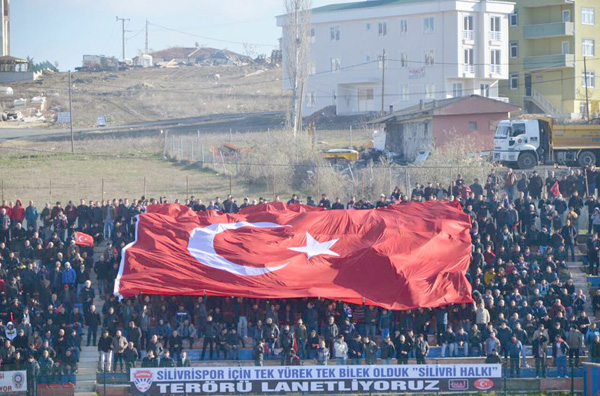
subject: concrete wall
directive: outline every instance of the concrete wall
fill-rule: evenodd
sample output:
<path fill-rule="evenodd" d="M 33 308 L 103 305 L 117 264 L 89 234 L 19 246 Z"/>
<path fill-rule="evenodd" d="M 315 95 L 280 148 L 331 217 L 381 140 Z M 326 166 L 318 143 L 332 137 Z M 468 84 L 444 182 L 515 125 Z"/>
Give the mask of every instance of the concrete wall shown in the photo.
<path fill-rule="evenodd" d="M 386 150 L 398 154 L 400 160 L 409 161 L 413 161 L 420 150 L 427 149 L 431 146 L 433 138 L 432 131 L 432 119 L 425 120 L 388 124 L 386 127 Z"/>
<path fill-rule="evenodd" d="M 35 72 L 0 72 L 0 83 L 6 83 L 26 81 L 33 81 L 35 78 Z"/>

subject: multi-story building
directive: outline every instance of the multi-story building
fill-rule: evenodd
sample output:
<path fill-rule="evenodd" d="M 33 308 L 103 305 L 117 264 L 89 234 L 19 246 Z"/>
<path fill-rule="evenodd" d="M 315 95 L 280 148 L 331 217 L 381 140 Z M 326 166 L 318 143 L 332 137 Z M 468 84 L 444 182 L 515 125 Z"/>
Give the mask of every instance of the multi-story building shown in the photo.
<path fill-rule="evenodd" d="M 498 81 L 508 79 L 508 16 L 512 13 L 514 3 L 506 1 L 486 0 L 368 0 L 358 2 L 330 5 L 313 9 L 310 34 L 312 68 L 304 97 L 304 114 L 310 114 L 326 106 L 335 105 L 338 114 L 399 109 L 424 101 L 475 94 L 498 98 Z M 277 19 L 278 26 L 285 26 L 287 19 L 285 15 Z M 290 88 L 286 70 L 284 66 L 284 88 Z"/>
<path fill-rule="evenodd" d="M 511 102 L 521 107 L 528 113 L 545 113 L 561 118 L 581 118 L 586 116 L 586 86 L 590 105 L 589 110 L 591 116 L 599 112 L 600 90 L 596 89 L 596 74 L 600 72 L 600 63 L 595 43 L 600 43 L 600 27 L 595 14 L 600 11 L 600 2 L 596 0 L 516 0 L 514 13 L 509 16 L 509 57 L 510 73 L 509 80 L 501 83 L 501 95 L 509 97 Z"/>

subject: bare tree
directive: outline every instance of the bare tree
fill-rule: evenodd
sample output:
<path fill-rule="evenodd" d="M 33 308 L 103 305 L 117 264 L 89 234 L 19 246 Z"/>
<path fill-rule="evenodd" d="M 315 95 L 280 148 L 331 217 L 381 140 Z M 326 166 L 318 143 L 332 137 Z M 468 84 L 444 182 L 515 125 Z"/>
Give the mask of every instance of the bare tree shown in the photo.
<path fill-rule="evenodd" d="M 285 61 L 285 65 L 292 92 L 292 101 L 290 111 L 289 121 L 294 137 L 302 130 L 302 119 L 303 101 L 304 93 L 311 65 L 310 48 L 311 10 L 312 4 L 312 0 L 284 0 L 286 11 L 286 21 L 283 27 L 283 48 Z"/>
<path fill-rule="evenodd" d="M 257 55 L 257 46 L 256 44 L 248 43 L 243 43 L 243 54 L 247 56 L 254 59 Z"/>

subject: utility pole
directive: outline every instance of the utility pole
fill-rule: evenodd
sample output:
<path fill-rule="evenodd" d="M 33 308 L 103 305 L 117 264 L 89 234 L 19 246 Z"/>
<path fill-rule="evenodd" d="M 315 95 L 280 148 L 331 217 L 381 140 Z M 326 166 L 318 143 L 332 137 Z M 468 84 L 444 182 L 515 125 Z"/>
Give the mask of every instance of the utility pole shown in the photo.
<path fill-rule="evenodd" d="M 70 125 L 71 147 L 71 153 L 74 153 L 74 143 L 73 122 L 72 101 L 72 94 L 71 71 L 68 72 L 69 94 L 69 121 Z"/>
<path fill-rule="evenodd" d="M 130 19 L 128 18 L 119 18 L 117 15 L 116 20 L 117 22 L 120 21 L 122 22 L 122 54 L 123 62 L 125 59 L 125 21 L 130 21 Z"/>
<path fill-rule="evenodd" d="M 148 21 L 146 18 L 145 33 L 145 54 L 148 54 L 149 52 L 149 47 L 148 30 Z"/>
<path fill-rule="evenodd" d="M 382 73 L 381 94 L 381 115 L 384 115 L 385 111 L 384 110 L 385 87 L 385 63 L 386 53 L 384 48 L 382 56 Z"/>
<path fill-rule="evenodd" d="M 590 119 L 589 104 L 588 83 L 587 65 L 586 58 L 587 58 L 584 54 L 583 58 L 584 66 L 584 79 L 585 87 L 586 107 L 586 119 L 589 123 Z"/>

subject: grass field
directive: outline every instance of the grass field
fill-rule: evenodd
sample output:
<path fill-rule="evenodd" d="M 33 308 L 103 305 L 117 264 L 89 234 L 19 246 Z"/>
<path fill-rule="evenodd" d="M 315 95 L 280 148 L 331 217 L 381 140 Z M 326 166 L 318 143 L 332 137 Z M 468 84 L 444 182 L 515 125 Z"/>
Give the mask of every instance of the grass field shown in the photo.
<path fill-rule="evenodd" d="M 167 196 L 171 201 L 176 198 L 185 199 L 189 194 L 206 200 L 231 193 L 238 198 L 245 196 L 256 198 L 263 195 L 272 198 L 273 186 L 266 184 L 248 184 L 244 180 L 222 175 L 222 167 L 216 165 L 216 171 L 209 165 L 203 168 L 198 164 L 188 162 L 180 163 L 163 158 L 164 139 L 157 136 L 144 138 L 94 138 L 75 142 L 75 155 L 70 154 L 70 141 L 8 141 L 0 143 L 0 178 L 3 200 L 14 200 L 18 198 L 26 201 L 31 199 L 38 203 L 44 202 L 77 200 L 81 198 L 97 200 L 125 197 L 136 198 L 145 194 L 149 197 Z M 321 131 L 317 133 L 318 148 L 347 147 L 349 143 L 349 131 Z M 258 137 L 264 137 L 266 133 L 252 132 L 233 134 L 233 142 L 240 147 L 249 147 Z M 229 134 L 217 133 L 202 134 L 202 141 L 208 151 L 209 146 L 219 146 L 231 140 Z M 353 131 L 353 144 L 364 145 L 370 140 L 370 132 L 366 130 Z M 276 193 L 285 197 L 292 191 L 284 186 L 276 186 Z M 282 131 L 270 133 L 287 133 Z"/>

